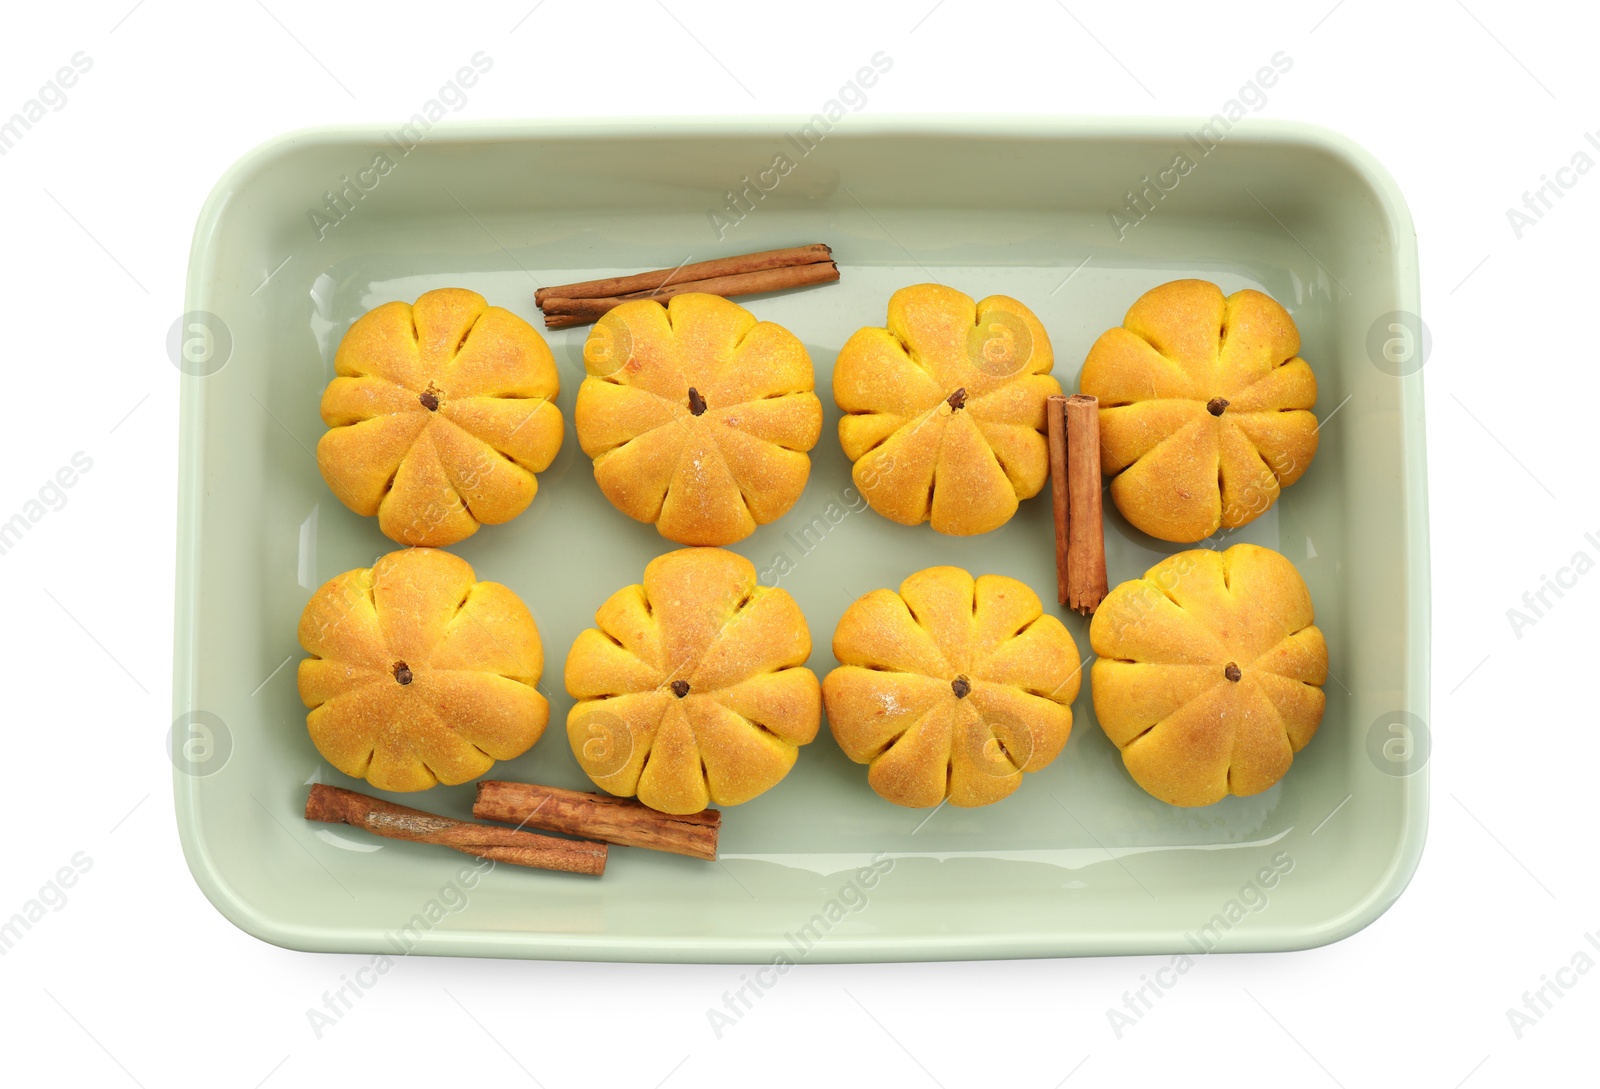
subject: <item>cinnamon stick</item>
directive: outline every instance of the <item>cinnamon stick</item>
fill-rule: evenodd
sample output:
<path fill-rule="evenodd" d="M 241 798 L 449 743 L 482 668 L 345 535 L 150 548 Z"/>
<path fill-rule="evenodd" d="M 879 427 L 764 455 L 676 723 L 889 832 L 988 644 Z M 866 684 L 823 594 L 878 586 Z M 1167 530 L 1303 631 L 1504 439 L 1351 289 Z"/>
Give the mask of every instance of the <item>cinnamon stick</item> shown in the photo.
<path fill-rule="evenodd" d="M 1108 592 L 1104 536 L 1098 402 L 1097 397 L 1079 394 L 1065 401 L 1066 473 L 1068 497 L 1067 602 L 1075 610 L 1085 615 L 1093 613 Z"/>
<path fill-rule="evenodd" d="M 305 814 L 307 820 L 331 823 L 345 823 L 388 838 L 446 846 L 467 854 L 515 865 L 598 876 L 604 872 L 608 848 L 604 843 L 560 839 L 491 825 L 482 825 L 434 815 L 329 785 L 314 784 L 308 797 Z"/>
<path fill-rule="evenodd" d="M 679 266 L 675 268 L 543 288 L 535 291 L 535 304 L 543 309 L 547 298 L 579 299 L 620 297 L 634 293 L 660 290 L 672 283 L 705 280 L 785 267 L 831 262 L 831 247 L 818 243 L 804 246 L 739 255 Z"/>
<path fill-rule="evenodd" d="M 480 781 L 473 813 L 477 818 L 598 839 L 614 844 L 646 848 L 715 861 L 721 814 L 715 809 L 684 815 L 664 814 L 633 800 L 534 784 L 497 781 Z"/>
<path fill-rule="evenodd" d="M 638 299 L 654 299 L 663 302 L 677 295 L 698 292 L 728 297 L 771 292 L 839 280 L 837 265 L 830 260 L 692 280 L 678 280 L 664 286 L 607 297 L 571 297 L 563 295 L 547 295 L 540 304 L 545 316 L 546 328 L 554 329 L 592 323 L 621 303 Z"/>
<path fill-rule="evenodd" d="M 1068 551 L 1069 535 L 1066 418 L 1067 396 L 1059 394 L 1048 396 L 1046 403 L 1047 436 L 1059 605 L 1066 605 L 1069 600 Z"/>

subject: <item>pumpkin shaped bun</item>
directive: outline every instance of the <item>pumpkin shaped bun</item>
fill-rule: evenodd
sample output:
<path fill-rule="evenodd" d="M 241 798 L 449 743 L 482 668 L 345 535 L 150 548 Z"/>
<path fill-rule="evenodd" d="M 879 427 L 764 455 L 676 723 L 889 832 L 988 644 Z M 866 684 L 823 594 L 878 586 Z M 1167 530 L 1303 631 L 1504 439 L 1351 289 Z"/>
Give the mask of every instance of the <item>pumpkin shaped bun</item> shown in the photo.
<path fill-rule="evenodd" d="M 1089 630 L 1096 658 L 1090 682 L 1097 718 L 1107 737 L 1121 750 L 1126 769 L 1143 789 L 1162 801 L 1181 806 L 1208 806 L 1229 794 L 1254 795 L 1276 784 L 1317 730 L 1324 712 L 1328 656 L 1323 634 L 1314 626 L 1311 595 L 1291 562 L 1272 550 L 1241 543 L 1222 553 L 1194 549 L 1169 557 L 1138 578 L 1114 587 L 1095 612 Z"/>
<path fill-rule="evenodd" d="M 838 432 L 857 487 L 873 510 L 898 523 L 914 526 L 928 521 L 940 533 L 971 536 L 998 528 L 1012 517 L 1021 501 L 1039 493 L 1048 475 L 1045 401 L 1062 390 L 1050 373 L 1054 359 L 1047 333 L 1031 311 L 1015 299 L 994 295 L 977 302 L 951 287 L 923 284 L 900 289 L 889 300 L 886 328 L 866 327 L 853 334 L 841 349 L 833 373 L 833 395 L 843 415 Z"/>
<path fill-rule="evenodd" d="M 1226 297 L 1214 283 L 1182 279 L 1156 287 L 1135 301 L 1120 327 L 1103 333 L 1091 348 L 1081 372 L 1081 392 L 1099 397 L 1103 472 L 1112 477 L 1110 493 L 1119 511 L 1134 527 L 1162 540 L 1188 543 L 1202 540 L 1221 528 L 1237 528 L 1260 516 L 1309 466 L 1318 446 L 1318 420 L 1310 410 L 1317 399 L 1316 381 L 1310 366 L 1298 356 L 1300 337 L 1291 316 L 1268 295 L 1247 289 Z"/>
<path fill-rule="evenodd" d="M 480 524 L 506 523 L 527 508 L 537 491 L 536 473 L 546 470 L 561 446 L 564 422 L 554 402 L 560 384 L 551 353 L 539 333 L 527 322 L 469 290 L 449 288 L 427 292 L 413 304 L 390 302 L 371 310 L 352 325 L 335 353 L 336 376 L 324 390 L 320 414 L 329 428 L 317 445 L 317 460 L 326 483 L 344 504 L 361 515 L 377 515 L 382 533 L 403 545 L 444 546 L 475 534 Z"/>
<path fill-rule="evenodd" d="M 1080 687 L 1080 660 L 1073 638 L 1058 618 L 1044 613 L 1039 597 L 1022 582 L 998 575 L 973 576 L 958 567 L 933 567 L 911 575 L 895 591 L 878 589 L 856 600 L 843 615 L 834 634 L 833 653 L 841 664 L 824 679 L 823 694 L 830 727 L 843 752 L 856 762 L 869 764 L 867 781 L 884 799 L 907 807 L 987 805 L 1010 795 L 1020 784 L 1023 773 L 1041 770 L 1060 754 L 1072 730 L 1071 704 Z"/>
<path fill-rule="evenodd" d="M 793 598 L 784 590 L 757 585 L 755 567 L 741 556 L 716 548 L 690 548 L 667 553 L 647 565 L 642 583 L 619 590 L 596 611 L 596 627 L 577 637 L 566 660 L 565 685 L 576 701 L 567 719 L 568 738 L 579 764 L 596 784 L 614 795 L 633 796 L 658 811 L 680 815 L 750 800 L 782 780 L 820 727 L 821 701 L 817 677 L 804 665 L 812 646 L 806 622 Z"/>
<path fill-rule="evenodd" d="M 299 641 L 310 657 L 300 662 L 298 690 L 308 709 L 307 726 L 315 747 L 339 772 L 366 780 L 379 790 L 410 791 L 469 780 L 485 773 L 496 761 L 518 757 L 539 739 L 548 721 L 548 703 L 536 689 L 543 667 L 542 644 L 533 618 L 521 600 L 504 585 L 477 581 L 469 564 L 447 552 L 410 548 L 385 555 L 370 568 L 349 571 L 330 580 L 312 596 L 299 622 Z"/>
<path fill-rule="evenodd" d="M 671 298 L 665 306 L 649 298 L 626 302 L 609 311 L 596 324 L 583 348 L 587 375 L 578 392 L 575 419 L 580 446 L 593 459 L 596 482 L 613 505 L 635 520 L 654 524 L 661 535 L 680 544 L 721 545 L 738 541 L 787 512 L 801 495 L 809 475 L 811 450 L 820 436 L 822 418 L 810 357 L 799 339 L 778 324 L 759 322 L 748 310 L 721 296 L 692 292 Z"/>

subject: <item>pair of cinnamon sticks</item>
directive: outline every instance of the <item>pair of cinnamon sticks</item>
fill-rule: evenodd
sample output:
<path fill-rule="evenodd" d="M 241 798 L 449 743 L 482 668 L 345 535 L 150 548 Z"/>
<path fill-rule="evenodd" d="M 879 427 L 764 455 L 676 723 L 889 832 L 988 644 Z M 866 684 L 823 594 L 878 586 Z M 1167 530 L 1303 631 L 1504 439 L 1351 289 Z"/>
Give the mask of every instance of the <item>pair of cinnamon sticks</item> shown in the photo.
<path fill-rule="evenodd" d="M 1074 396 L 1054 395 L 1047 398 L 1046 415 L 1054 523 L 1059 603 L 1086 615 L 1093 613 L 1108 592 L 1104 538 L 1098 399 L 1093 396 L 1079 394 Z"/>
<path fill-rule="evenodd" d="M 348 824 L 385 837 L 444 846 L 478 857 L 520 866 L 598 876 L 604 873 L 609 843 L 651 849 L 715 861 L 721 814 L 715 809 L 687 815 L 663 814 L 636 801 L 534 784 L 480 781 L 473 813 L 477 819 L 515 824 L 508 828 L 438 816 L 334 786 L 313 784 L 305 810 L 306 820 Z M 527 827 L 584 838 L 565 839 L 524 831 Z"/>
<path fill-rule="evenodd" d="M 828 245 L 818 244 L 746 254 L 631 275 L 544 288 L 535 292 L 535 302 L 544 314 L 547 330 L 592 323 L 623 302 L 639 299 L 655 299 L 663 303 L 675 295 L 699 292 L 728 297 L 769 292 L 839 280 L 839 272 Z"/>

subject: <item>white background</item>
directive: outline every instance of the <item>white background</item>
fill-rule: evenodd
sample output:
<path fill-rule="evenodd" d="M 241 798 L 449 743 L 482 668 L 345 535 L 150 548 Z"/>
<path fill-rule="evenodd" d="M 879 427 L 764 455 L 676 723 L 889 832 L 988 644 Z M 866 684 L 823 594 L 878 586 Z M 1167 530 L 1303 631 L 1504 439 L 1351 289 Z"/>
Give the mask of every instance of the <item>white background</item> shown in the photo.
<path fill-rule="evenodd" d="M 119 1 L 69 15 L 52 5 L 13 6 L 0 42 L 0 118 L 19 107 L 80 50 L 94 66 L 0 161 L 6 330 L 0 521 L 18 511 L 77 450 L 95 464 L 0 564 L 5 596 L 6 782 L 0 917 L 9 917 L 79 851 L 93 866 L 0 962 L 0 1069 L 101 1085 L 319 1085 L 382 1074 L 399 1083 L 590 1085 L 819 1084 L 1086 1086 L 1136 1083 L 1473 1086 L 1593 1081 L 1592 1027 L 1600 1004 L 1600 970 L 1583 977 L 1519 1038 L 1506 1016 L 1600 931 L 1600 881 L 1593 866 L 1595 575 L 1586 575 L 1519 637 L 1506 613 L 1600 536 L 1594 488 L 1595 239 L 1600 173 L 1584 175 L 1519 240 L 1506 211 L 1571 160 L 1596 125 L 1595 25 L 1502 0 L 1205 4 L 988 3 L 583 4 L 387 5 L 369 14 L 302 0 L 233 0 L 187 9 L 171 0 Z M 1295 59 L 1260 115 L 1319 122 L 1355 138 L 1390 168 L 1409 200 L 1420 236 L 1424 313 L 1434 338 L 1426 375 L 1434 583 L 1432 821 L 1421 869 L 1397 906 L 1363 933 L 1303 954 L 1208 957 L 1119 1040 L 1105 1013 L 1167 958 L 801 967 L 719 1040 L 705 1018 L 743 969 L 408 959 L 318 1040 L 305 1013 L 367 957 L 306 955 L 271 947 L 234 929 L 201 897 L 179 853 L 163 737 L 168 730 L 178 381 L 163 340 L 181 309 L 192 223 L 215 178 L 244 151 L 286 129 L 341 122 L 399 123 L 478 49 L 495 58 L 460 118 L 813 112 L 878 49 L 896 62 L 871 94 L 871 112 L 1210 115 L 1280 49 Z"/>

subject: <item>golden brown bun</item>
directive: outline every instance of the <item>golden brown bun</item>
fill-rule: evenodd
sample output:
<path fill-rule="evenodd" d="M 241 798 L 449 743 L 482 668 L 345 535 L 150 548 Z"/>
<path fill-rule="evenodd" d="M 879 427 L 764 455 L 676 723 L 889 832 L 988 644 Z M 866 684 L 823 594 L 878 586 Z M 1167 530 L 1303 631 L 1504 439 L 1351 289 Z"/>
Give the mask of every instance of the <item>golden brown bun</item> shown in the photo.
<path fill-rule="evenodd" d="M 821 704 L 817 677 L 803 665 L 812 650 L 808 627 L 794 599 L 784 590 L 758 586 L 754 566 L 741 556 L 716 548 L 690 548 L 667 553 L 646 566 L 643 583 L 618 590 L 596 613 L 597 626 L 579 634 L 566 660 L 565 685 L 577 702 L 567 719 L 568 738 L 578 762 L 596 784 L 615 795 L 632 796 L 662 812 L 681 814 L 746 802 L 777 784 L 796 762 L 798 747 L 812 741 L 820 725 Z"/>
<path fill-rule="evenodd" d="M 320 414 L 330 429 L 318 443 L 317 460 L 325 480 L 338 498 L 358 514 L 378 516 L 381 532 L 403 545 L 449 545 L 475 533 L 479 525 L 504 523 L 525 510 L 537 491 L 536 473 L 548 468 L 562 443 L 563 421 L 555 402 L 560 383 L 551 353 L 539 333 L 524 320 L 465 289 L 440 289 L 423 294 L 414 305 L 393 301 L 369 311 L 348 330 L 335 356 L 336 375 L 323 394 Z"/>
<path fill-rule="evenodd" d="M 1103 472 L 1114 478 L 1109 489 L 1118 510 L 1137 528 L 1164 541 L 1198 542 L 1222 527 L 1236 528 L 1261 515 L 1308 467 L 1317 449 L 1316 382 L 1310 366 L 1297 356 L 1301 340 L 1292 318 L 1276 301 L 1259 292 L 1245 289 L 1225 298 L 1217 285 L 1201 280 L 1179 280 L 1151 289 L 1132 305 L 1121 327 L 1107 331 L 1092 346 L 1081 373 L 1081 392 L 1099 397 Z"/>
<path fill-rule="evenodd" d="M 340 771 L 388 791 L 409 791 L 462 782 L 486 773 L 495 761 L 518 757 L 539 739 L 548 721 L 548 701 L 535 689 L 543 668 L 542 644 L 533 618 L 518 596 L 501 584 L 476 581 L 468 563 L 440 550 L 408 549 L 386 554 L 372 568 L 347 571 L 324 584 L 308 602 L 299 624 L 299 641 L 310 656 L 298 665 L 298 690 L 309 711 L 306 724 L 318 752 Z"/>
<path fill-rule="evenodd" d="M 838 433 L 857 487 L 875 511 L 898 523 L 914 526 L 928 520 L 939 533 L 970 536 L 998 528 L 1012 517 L 1020 502 L 1039 493 L 1049 473 L 1044 400 L 1061 389 L 1050 373 L 1054 359 L 1047 333 L 1031 311 L 1015 299 L 993 295 L 978 302 L 954 289 L 934 283 L 901 288 L 889 300 L 887 328 L 866 327 L 852 335 L 840 352 L 833 373 L 833 396 L 844 413 Z"/>
<path fill-rule="evenodd" d="M 811 468 L 807 453 L 819 439 L 822 416 L 809 354 L 794 334 L 717 295 L 691 293 L 673 297 L 665 307 L 653 300 L 637 300 L 615 307 L 597 322 L 584 347 L 587 373 L 577 396 L 575 420 L 580 446 L 594 461 L 595 477 L 603 493 L 619 510 L 641 522 L 654 523 L 663 537 L 683 544 L 720 545 L 736 542 L 789 510 L 803 491 Z"/>
<path fill-rule="evenodd" d="M 1121 750 L 1127 770 L 1147 793 L 1177 806 L 1204 806 L 1231 794 L 1252 795 L 1276 784 L 1317 729 L 1324 711 L 1328 656 L 1323 634 L 1314 626 L 1310 594 L 1291 561 L 1271 550 L 1241 543 L 1222 553 L 1196 549 L 1173 555 L 1137 578 L 1115 587 L 1095 612 L 1089 631 L 1094 654 L 1090 685 L 1097 717 L 1107 737 Z"/>
<path fill-rule="evenodd" d="M 842 750 L 855 762 L 869 764 L 868 782 L 881 797 L 905 807 L 927 807 L 947 799 L 955 806 L 984 806 L 1010 795 L 1020 784 L 1023 773 L 1041 770 L 1058 756 L 1072 731 L 1071 703 L 1080 689 L 1080 657 L 1070 634 L 1056 617 L 1044 614 L 1039 597 L 1022 582 L 995 574 L 974 578 L 961 568 L 945 566 L 918 571 L 903 582 L 898 593 L 882 588 L 860 598 L 846 610 L 834 634 L 833 653 L 841 664 L 824 678 L 823 695 L 831 730 Z"/>

